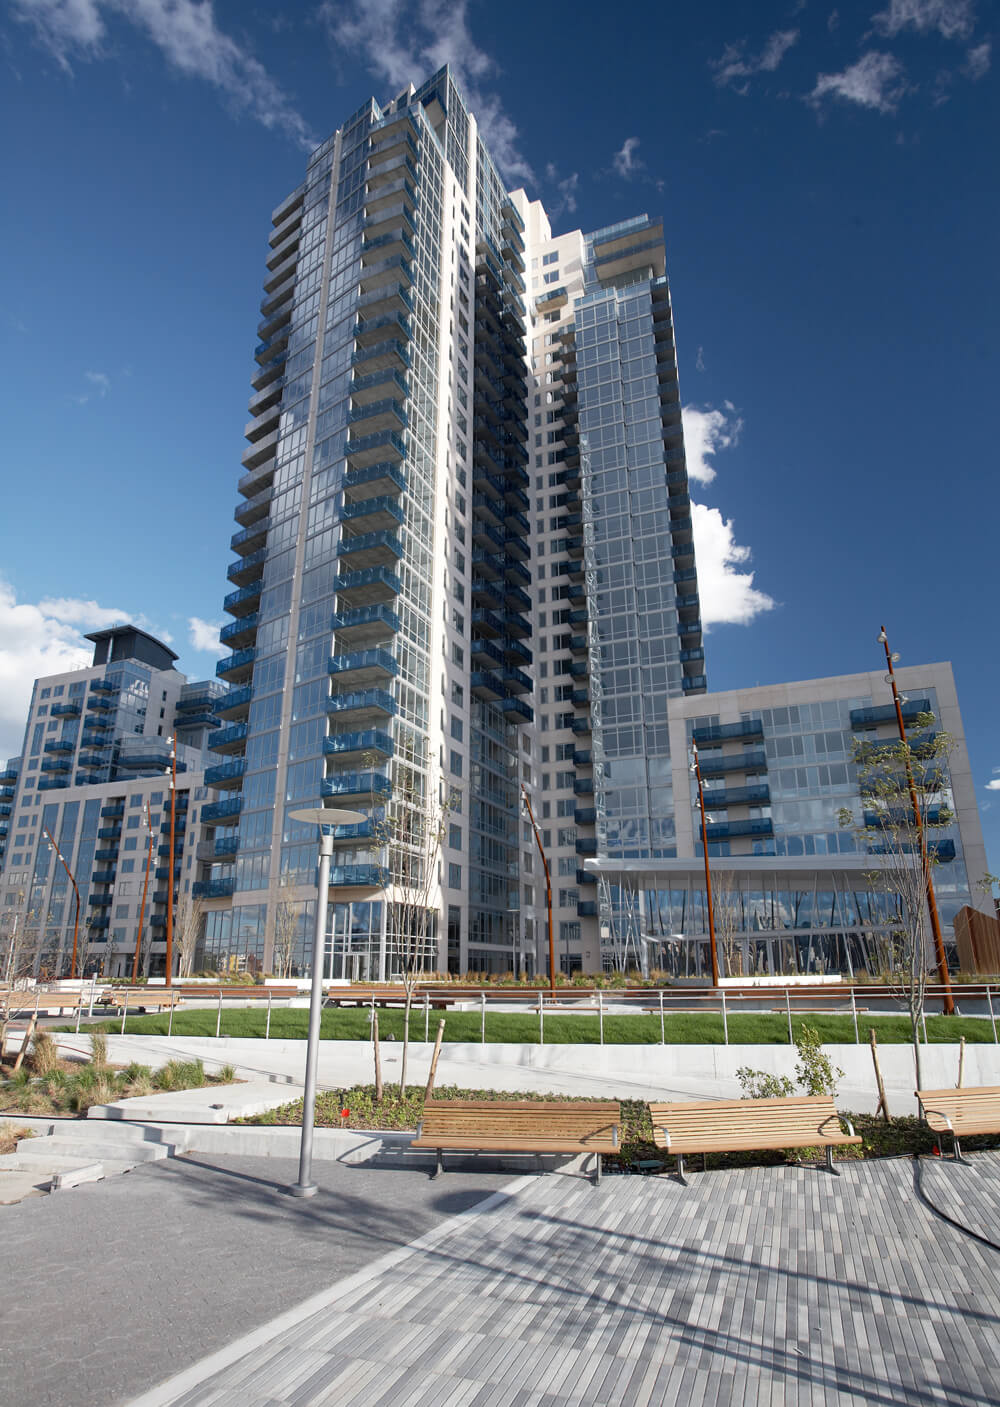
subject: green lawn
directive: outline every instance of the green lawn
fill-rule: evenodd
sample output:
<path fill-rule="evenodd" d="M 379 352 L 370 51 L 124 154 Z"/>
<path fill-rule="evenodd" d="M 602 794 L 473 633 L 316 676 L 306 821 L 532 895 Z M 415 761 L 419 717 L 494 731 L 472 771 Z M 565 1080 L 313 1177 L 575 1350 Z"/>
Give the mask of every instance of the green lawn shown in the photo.
<path fill-rule="evenodd" d="M 729 1041 L 733 1044 L 788 1044 L 788 1021 L 783 1014 L 747 1013 L 728 1017 Z M 671 1044 L 722 1044 L 723 1026 L 721 1015 L 709 1013 L 666 1015 L 665 1038 Z M 661 1039 L 661 1018 L 657 1015 L 605 1016 L 604 1037 L 605 1044 L 658 1044 Z M 596 1015 L 546 1015 L 543 1036 L 546 1044 L 599 1044 L 599 1019 Z M 527 1013 L 499 1013 L 486 1016 L 486 1043 L 536 1043 L 540 1037 L 538 1016 Z M 928 1017 L 927 1032 L 930 1043 L 952 1043 L 964 1036 L 969 1043 L 992 1043 L 991 1023 L 975 1017 Z M 368 1040 L 370 1033 L 368 1009 L 324 1009 L 320 1035 L 327 1040 Z M 854 1027 L 851 1016 L 823 1013 L 792 1017 L 796 1035 L 804 1023 L 815 1028 L 824 1043 L 853 1043 Z M 265 1034 L 266 1010 L 242 1008 L 222 1011 L 221 1035 L 262 1038 Z M 858 1016 L 861 1041 L 867 1041 L 869 1028 L 874 1027 L 880 1043 L 907 1043 L 911 1035 L 906 1017 Z M 178 1036 L 215 1036 L 217 1015 L 213 1009 L 175 1011 L 171 1031 Z M 305 1039 L 307 1029 L 308 1010 L 282 1008 L 271 1011 L 270 1036 L 277 1039 Z M 478 1042 L 482 1036 L 479 1012 L 445 1012 L 445 1040 L 449 1042 Z M 126 1034 L 167 1034 L 169 1017 L 165 1014 L 127 1018 Z M 382 1040 L 402 1039 L 404 1012 L 392 1009 L 378 1013 Z M 424 1040 L 424 1012 L 415 1010 L 411 1015 L 410 1032 L 412 1040 Z M 116 1034 L 121 1030 L 121 1019 L 86 1028 Z M 432 1041 L 442 1014 L 431 1012 L 428 1030 Z"/>

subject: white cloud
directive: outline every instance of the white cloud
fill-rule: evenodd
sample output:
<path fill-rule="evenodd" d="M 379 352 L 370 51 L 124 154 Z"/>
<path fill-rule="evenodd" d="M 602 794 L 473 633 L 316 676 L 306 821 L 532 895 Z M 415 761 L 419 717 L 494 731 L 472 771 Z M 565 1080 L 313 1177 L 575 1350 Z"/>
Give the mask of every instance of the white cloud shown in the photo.
<path fill-rule="evenodd" d="M 632 179 L 634 175 L 644 167 L 644 162 L 634 154 L 640 143 L 640 139 L 636 137 L 628 137 L 621 148 L 613 157 L 613 169 L 617 175 L 626 180 Z"/>
<path fill-rule="evenodd" d="M 220 644 L 219 637 L 222 622 L 210 622 L 197 617 L 192 617 L 188 619 L 189 631 L 189 640 L 194 649 L 220 657 L 226 653 L 226 647 Z"/>
<path fill-rule="evenodd" d="M 704 409 L 691 405 L 683 406 L 682 415 L 687 470 L 689 478 L 704 484 L 712 483 L 716 476 L 716 469 L 708 459 L 719 450 L 723 450 L 738 444 L 744 423 L 731 402 L 725 401 L 723 410 L 708 407 Z"/>
<path fill-rule="evenodd" d="M 477 45 L 469 32 L 466 0 L 351 0 L 347 5 L 325 0 L 318 11 L 334 47 L 361 54 L 370 70 L 390 84 L 394 94 L 411 82 L 418 84 L 447 63 L 479 122 L 482 136 L 503 174 L 510 183 L 535 180 L 531 167 L 520 151 L 518 130 L 497 96 L 483 91 L 482 82 L 496 76 L 498 68 L 491 56 Z"/>
<path fill-rule="evenodd" d="M 577 210 L 577 193 L 579 182 L 579 173 L 575 172 L 560 180 L 557 167 L 552 163 L 548 163 L 545 172 L 546 180 L 553 185 L 558 193 L 558 198 L 554 201 L 547 203 L 546 209 L 551 219 L 555 219 L 565 211 L 571 213 Z"/>
<path fill-rule="evenodd" d="M 724 519 L 719 509 L 692 502 L 692 523 L 698 574 L 698 584 L 702 620 L 706 628 L 714 624 L 750 624 L 758 614 L 774 609 L 775 603 L 772 597 L 754 587 L 754 572 L 738 570 L 750 561 L 750 548 L 736 544 L 733 521 Z"/>
<path fill-rule="evenodd" d="M 726 45 L 720 58 L 709 65 L 714 70 L 714 81 L 717 86 L 736 85 L 736 80 L 744 80 L 736 89 L 745 96 L 750 86 L 745 80 L 759 73 L 776 71 L 788 51 L 799 39 L 799 30 L 775 31 L 768 39 L 758 55 L 746 55 L 746 41 L 742 40 Z"/>
<path fill-rule="evenodd" d="M 1000 791 L 1000 778 L 992 780 L 986 784 L 986 789 L 993 791 Z"/>
<path fill-rule="evenodd" d="M 706 372 L 706 367 L 704 359 L 704 348 L 700 344 L 697 350 L 696 369 L 700 372 Z"/>
<path fill-rule="evenodd" d="M 129 620 L 128 613 L 115 608 L 103 608 L 97 602 L 66 598 L 46 598 L 36 604 L 18 603 L 14 589 L 0 578 L 0 757 L 15 755 L 22 746 L 23 730 L 35 678 L 85 667 L 92 662 L 93 649 L 83 638 L 83 631 L 102 628 Z"/>
<path fill-rule="evenodd" d="M 88 371 L 84 373 L 86 379 L 94 386 L 98 393 L 103 398 L 108 394 L 111 388 L 111 382 L 110 378 L 106 373 Z"/>
<path fill-rule="evenodd" d="M 15 17 L 32 26 L 40 43 L 49 50 L 67 73 L 71 71 L 71 60 L 90 61 L 105 58 L 106 16 L 116 16 L 136 26 L 160 51 L 169 67 L 187 77 L 205 80 L 222 94 L 233 111 L 247 114 L 267 128 L 283 132 L 306 151 L 316 144 L 303 119 L 260 62 L 247 49 L 216 26 L 212 0 L 12 0 Z"/>
<path fill-rule="evenodd" d="M 873 16 L 873 23 L 879 32 L 891 38 L 906 28 L 912 28 L 923 34 L 935 30 L 944 38 L 964 39 L 970 35 L 975 24 L 975 0 L 889 0 L 888 9 Z"/>
<path fill-rule="evenodd" d="M 966 63 L 963 67 L 963 72 L 973 81 L 977 81 L 984 77 L 991 67 L 991 41 L 987 40 L 968 50 L 966 56 Z"/>
<path fill-rule="evenodd" d="M 906 89 L 902 66 L 893 55 L 869 50 L 858 62 L 837 74 L 819 74 L 809 101 L 817 106 L 824 97 L 833 96 L 884 113 L 893 113 Z"/>

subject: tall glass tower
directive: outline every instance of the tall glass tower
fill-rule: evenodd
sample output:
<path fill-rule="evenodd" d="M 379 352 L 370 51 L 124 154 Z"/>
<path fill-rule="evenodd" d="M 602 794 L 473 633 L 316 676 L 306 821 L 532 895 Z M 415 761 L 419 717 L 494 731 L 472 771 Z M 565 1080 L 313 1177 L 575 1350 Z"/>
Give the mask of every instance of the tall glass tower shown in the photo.
<path fill-rule="evenodd" d="M 401 964 L 400 916 L 415 884 L 431 914 L 428 966 L 465 972 L 533 965 L 545 897 L 521 809 L 521 786 L 532 792 L 552 859 L 561 960 L 567 967 L 600 965 L 596 898 L 579 889 L 584 855 L 670 855 L 674 824 L 666 722 L 670 699 L 704 687 L 698 605 L 662 229 L 644 217 L 593 234 L 552 237 L 543 208 L 506 189 L 448 69 L 383 106 L 371 99 L 310 157 L 305 182 L 274 210 L 233 553 L 219 676 L 230 685 L 210 747 L 225 757 L 204 779 L 225 795 L 202 813 L 214 833 L 201 883 L 232 898 L 207 901 L 203 962 L 239 954 L 271 968 L 276 932 L 295 926 L 301 955 L 315 915 L 315 836 L 287 813 L 323 798 L 365 812 L 366 820 L 336 833 L 330 974 L 391 977 Z M 416 880 L 394 871 L 385 834 L 411 833 L 406 817 L 433 814 L 446 802 L 442 846 Z"/>

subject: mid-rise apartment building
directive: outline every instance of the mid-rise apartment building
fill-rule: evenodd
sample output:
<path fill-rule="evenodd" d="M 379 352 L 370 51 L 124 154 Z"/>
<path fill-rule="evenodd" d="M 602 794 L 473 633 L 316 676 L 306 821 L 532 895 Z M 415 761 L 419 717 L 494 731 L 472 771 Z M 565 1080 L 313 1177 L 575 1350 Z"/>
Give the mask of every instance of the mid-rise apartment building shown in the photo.
<path fill-rule="evenodd" d="M 215 706 L 226 690 L 215 680 L 191 683 L 174 668 L 175 654 L 160 641 L 132 625 L 95 632 L 92 666 L 40 679 L 34 685 L 22 752 L 0 775 L 0 979 L 28 975 L 69 975 L 76 932 L 78 974 L 131 975 L 137 942 L 144 971 L 163 972 L 169 887 L 172 873 L 177 922 L 191 923 L 190 901 L 198 876 L 198 813 L 211 794 L 204 785 L 205 740 L 218 721 Z M 177 786 L 174 801 L 174 851 L 170 853 L 172 745 L 176 737 Z"/>

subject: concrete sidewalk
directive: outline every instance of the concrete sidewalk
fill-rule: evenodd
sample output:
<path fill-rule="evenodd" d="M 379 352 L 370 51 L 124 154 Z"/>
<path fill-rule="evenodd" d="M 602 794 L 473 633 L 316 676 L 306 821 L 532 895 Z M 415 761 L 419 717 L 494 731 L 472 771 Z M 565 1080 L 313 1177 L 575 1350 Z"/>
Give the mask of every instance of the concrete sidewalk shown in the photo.
<path fill-rule="evenodd" d="M 688 1188 L 671 1179 L 608 1178 L 601 1188 L 562 1174 L 531 1180 L 351 1276 L 135 1400 L 131 1407 L 432 1407 L 551 1407 L 782 1404 L 996 1404 L 1000 1375 L 1000 1327 L 995 1288 L 1000 1253 L 942 1218 L 940 1206 L 975 1233 L 995 1236 L 1000 1219 L 1000 1154 L 976 1154 L 967 1165 L 895 1160 L 843 1165 L 840 1179 L 813 1168 L 767 1167 L 694 1175 Z"/>

